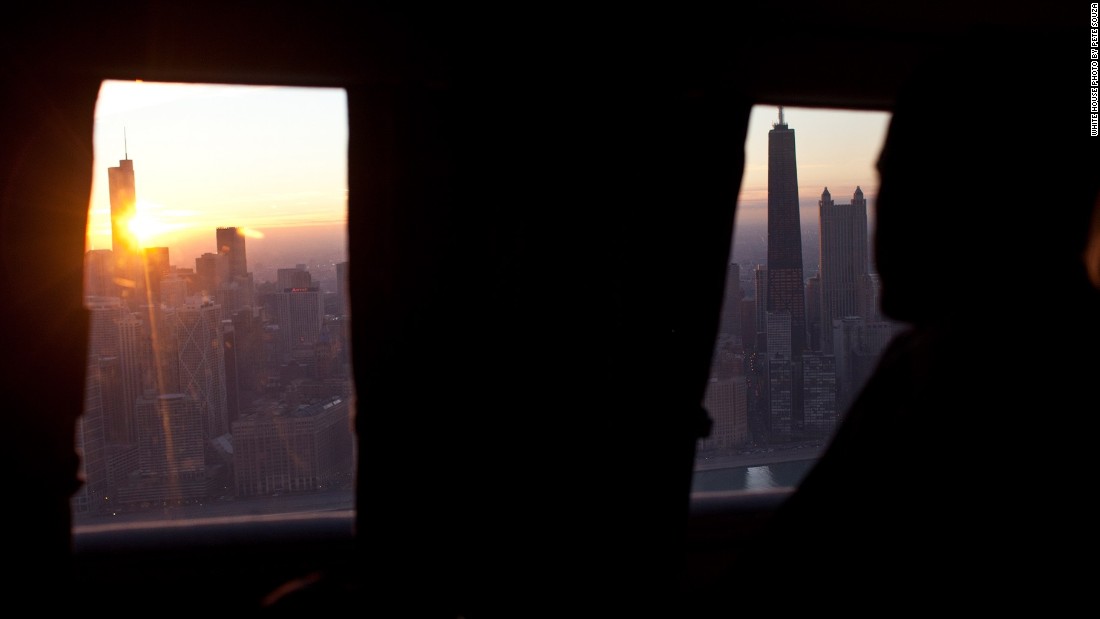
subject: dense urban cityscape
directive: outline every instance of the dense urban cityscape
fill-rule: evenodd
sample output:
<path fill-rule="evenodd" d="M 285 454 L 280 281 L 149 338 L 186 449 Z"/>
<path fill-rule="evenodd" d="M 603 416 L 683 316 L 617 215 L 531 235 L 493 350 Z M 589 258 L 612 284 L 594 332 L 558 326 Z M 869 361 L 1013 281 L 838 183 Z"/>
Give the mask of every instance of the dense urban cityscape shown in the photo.
<path fill-rule="evenodd" d="M 209 231 L 210 249 L 185 267 L 171 263 L 170 247 L 142 247 L 127 225 L 137 206 L 133 161 L 127 157 L 109 169 L 112 248 L 86 251 L 85 298 L 91 316 L 84 412 L 76 432 L 84 482 L 72 501 L 77 522 L 94 522 L 96 516 L 134 514 L 261 498 L 270 509 L 272 498 L 332 493 L 339 506 L 350 509 L 356 457 L 352 418 L 346 267 L 343 251 L 317 264 L 265 265 L 266 278 L 259 282 L 247 258 L 247 227 L 219 227 Z M 778 451 L 803 459 L 808 445 L 813 456 L 832 434 L 898 326 L 878 312 L 878 281 L 870 261 L 868 202 L 859 186 L 847 201 L 835 200 L 826 186 L 819 197 L 817 229 L 805 234 L 800 216 L 795 137 L 781 110 L 768 135 L 768 178 L 766 257 L 746 254 L 728 265 L 725 298 L 704 405 L 713 422 L 710 435 L 699 443 L 697 468 L 717 467 L 728 457 Z M 805 256 L 808 239 L 817 246 L 817 272 L 806 278 L 813 257 Z"/>
<path fill-rule="evenodd" d="M 76 435 L 84 483 L 72 500 L 75 520 L 243 498 L 332 491 L 349 497 L 355 463 L 348 350 L 348 307 L 345 294 L 347 262 L 340 255 L 321 265 L 291 264 L 276 268 L 274 281 L 255 281 L 247 260 L 246 228 L 224 227 L 210 230 L 210 251 L 196 258 L 193 268 L 171 264 L 170 247 L 142 247 L 127 224 L 135 215 L 136 197 L 133 161 L 127 157 L 108 170 L 111 203 L 112 247 L 85 252 L 85 300 L 91 316 L 84 407 Z"/>
<path fill-rule="evenodd" d="M 699 458 L 714 458 L 769 446 L 820 445 L 829 438 L 899 325 L 881 316 L 878 300 L 879 282 L 870 262 L 868 204 L 859 186 L 846 203 L 834 199 L 826 186 L 819 199 L 818 272 L 806 278 L 798 190 L 795 131 L 786 124 L 781 107 L 778 120 L 772 124 L 768 144 L 767 260 L 750 265 L 733 262 L 728 266 L 724 306 L 704 405 L 713 422 L 711 433 L 699 446 Z"/>

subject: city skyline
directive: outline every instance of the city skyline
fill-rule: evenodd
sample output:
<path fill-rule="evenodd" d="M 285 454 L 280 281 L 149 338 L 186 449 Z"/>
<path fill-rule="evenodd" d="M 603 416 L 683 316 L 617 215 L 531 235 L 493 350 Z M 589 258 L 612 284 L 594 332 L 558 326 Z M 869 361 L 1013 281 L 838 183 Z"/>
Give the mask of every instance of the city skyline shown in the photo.
<path fill-rule="evenodd" d="M 830 436 L 897 326 L 883 319 L 877 308 L 877 278 L 871 269 L 869 241 L 873 225 L 864 186 L 877 186 L 878 173 L 874 168 L 886 127 L 864 119 L 862 143 L 865 176 L 855 179 L 849 192 L 840 193 L 833 179 L 824 179 L 808 209 L 803 178 L 802 143 L 810 142 L 813 152 L 828 143 L 813 124 L 806 132 L 789 120 L 786 107 L 754 108 L 756 122 L 768 121 L 746 140 L 748 152 L 766 134 L 767 208 L 761 217 L 739 202 L 720 325 L 704 404 L 713 422 L 712 434 L 699 444 L 702 460 L 768 445 L 793 445 L 803 449 L 818 446 Z M 844 151 L 854 143 L 844 140 L 837 150 Z M 766 109 L 775 113 L 770 119 L 761 116 Z M 746 171 L 745 185 L 753 184 Z"/>
<path fill-rule="evenodd" d="M 818 201 L 824 188 L 828 186 L 835 195 L 852 195 L 857 187 L 861 188 L 872 210 L 877 196 L 879 181 L 876 163 L 882 147 L 890 117 L 889 112 L 827 109 L 783 106 L 784 116 L 789 125 L 798 128 L 798 196 L 803 226 L 816 228 Z M 738 200 L 738 223 L 750 226 L 766 223 L 768 167 L 768 132 L 778 116 L 778 106 L 758 105 L 751 110 L 745 145 L 745 163 Z"/>
<path fill-rule="evenodd" d="M 85 249 L 111 248 L 110 197 L 106 169 L 130 160 L 136 177 L 137 231 L 142 246 L 170 246 L 172 265 L 189 266 L 203 253 L 217 251 L 214 229 L 239 226 L 249 236 L 251 252 L 258 262 L 296 260 L 268 256 L 302 246 L 294 255 L 310 255 L 328 251 L 345 253 L 347 209 L 347 125 L 346 98 L 343 89 L 129 82 L 107 80 L 102 85 L 95 112 L 94 169 Z"/>
<path fill-rule="evenodd" d="M 329 449 L 281 454 L 280 461 L 308 463 L 299 471 L 273 474 L 263 459 L 251 460 L 286 431 L 287 415 L 314 405 L 313 423 L 301 436 L 302 445 L 343 444 L 350 433 L 328 436 L 326 427 L 346 427 L 346 398 L 349 392 L 344 300 L 327 298 L 320 281 L 296 258 L 275 263 L 276 278 L 253 278 L 250 258 L 270 233 L 328 226 L 343 231 L 346 224 L 346 180 L 338 208 L 304 210 L 285 219 L 243 202 L 238 209 L 174 210 L 146 198 L 144 163 L 124 140 L 122 159 L 104 158 L 95 177 L 100 184 L 106 178 L 115 206 L 137 199 L 136 217 L 146 215 L 143 250 L 159 276 L 149 279 L 154 304 L 103 305 L 94 336 L 105 341 L 117 336 L 117 354 L 109 347 L 90 351 L 87 426 L 80 436 L 93 479 L 76 500 L 82 511 L 138 510 L 164 500 L 185 504 L 218 496 L 248 496 L 336 487 L 349 478 L 343 458 L 330 462 L 312 459 Z M 808 302 L 807 280 L 817 269 L 804 266 L 802 228 L 818 224 L 817 212 L 806 218 L 801 159 L 796 164 L 794 131 L 775 107 L 779 122 L 770 121 L 768 227 L 782 220 L 782 230 L 773 230 L 768 246 L 766 319 L 745 339 L 737 317 L 724 328 L 731 354 L 721 366 L 734 374 L 717 377 L 707 395 L 709 410 L 730 409 L 715 416 L 721 432 L 711 447 L 723 450 L 743 448 L 756 442 L 781 443 L 826 437 L 836 425 L 839 397 L 845 397 L 874 351 L 848 344 L 868 339 L 862 333 L 882 329 L 862 322 L 842 324 L 845 345 L 837 356 L 806 341 Z M 861 205 L 864 185 L 876 186 L 873 162 L 878 153 L 864 142 L 863 175 L 825 180 L 823 186 L 844 187 L 844 178 L 851 178 Z M 96 207 L 93 193 L 88 237 L 106 229 L 98 248 L 119 247 L 110 233 L 110 208 Z M 218 187 L 198 182 L 192 199 L 207 205 L 209 196 L 224 197 Z M 182 440 L 173 442 L 157 433 L 169 418 L 181 422 L 170 433 Z M 229 105 L 233 93 L 208 94 L 206 104 Z M 759 342 L 767 358 L 746 359 L 744 340 L 754 349 Z M 147 169 L 178 168 L 185 164 L 153 160 Z M 259 184 L 242 165 L 233 180 Z M 739 202 L 739 223 L 752 218 L 752 207 Z M 751 191 L 755 179 L 747 162 L 743 186 Z M 335 167 L 346 166 L 346 151 L 337 150 Z M 257 295 L 254 285 L 262 281 L 273 284 Z M 811 145 L 823 143 L 810 124 Z M 97 229 L 94 222 L 105 214 L 109 223 Z M 234 452 L 237 438 L 250 447 Z M 339 268 L 326 275 L 340 281 Z M 822 278 L 827 300 L 830 279 Z M 191 250 L 185 238 L 198 240 Z"/>
<path fill-rule="evenodd" d="M 135 212 L 135 185 L 141 181 L 130 158 L 108 168 L 113 248 L 86 251 L 85 300 L 91 314 L 84 407 L 75 438 L 85 482 L 70 500 L 75 513 L 96 516 L 261 494 L 346 489 L 353 464 L 347 320 L 349 310 L 340 286 L 345 285 L 346 262 L 315 274 L 303 263 L 278 267 L 276 280 L 258 288 L 247 260 L 249 235 L 232 226 L 214 228 L 214 251 L 201 254 L 193 265 L 170 264 L 171 246 L 137 246 L 129 223 Z M 327 292 L 316 274 L 329 279 Z"/>
<path fill-rule="evenodd" d="M 347 140 L 346 98 L 343 89 L 141 82 L 104 80 L 96 107 L 94 167 L 86 250 L 111 247 L 108 180 L 102 170 L 129 158 L 136 168 L 138 211 L 145 246 L 170 246 L 172 264 L 187 265 L 203 253 L 217 251 L 210 231 L 220 227 L 240 227 L 249 234 L 255 263 L 294 262 L 285 255 L 315 255 L 334 248 L 346 252 L 347 190 L 346 154 Z M 886 112 L 784 107 L 786 117 L 800 128 L 798 196 L 803 225 L 816 228 L 817 200 L 826 185 L 837 195 L 849 195 L 860 186 L 873 210 L 878 182 L 875 164 L 889 118 Z M 751 112 L 745 147 L 746 156 L 738 202 L 739 235 L 766 221 L 767 191 L 767 130 L 777 115 L 777 106 L 757 105 Z M 278 248 L 284 257 L 269 257 Z M 742 246 L 752 242 L 741 235 Z"/>

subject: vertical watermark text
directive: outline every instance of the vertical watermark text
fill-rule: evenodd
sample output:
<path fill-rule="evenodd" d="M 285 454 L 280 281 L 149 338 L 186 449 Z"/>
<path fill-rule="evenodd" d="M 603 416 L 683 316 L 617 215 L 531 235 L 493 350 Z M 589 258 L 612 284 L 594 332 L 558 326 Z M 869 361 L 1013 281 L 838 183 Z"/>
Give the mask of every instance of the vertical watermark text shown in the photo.
<path fill-rule="evenodd" d="M 1100 132 L 1100 3 L 1094 1 L 1090 6 L 1090 59 L 1091 63 L 1090 74 L 1090 135 L 1096 137 Z"/>

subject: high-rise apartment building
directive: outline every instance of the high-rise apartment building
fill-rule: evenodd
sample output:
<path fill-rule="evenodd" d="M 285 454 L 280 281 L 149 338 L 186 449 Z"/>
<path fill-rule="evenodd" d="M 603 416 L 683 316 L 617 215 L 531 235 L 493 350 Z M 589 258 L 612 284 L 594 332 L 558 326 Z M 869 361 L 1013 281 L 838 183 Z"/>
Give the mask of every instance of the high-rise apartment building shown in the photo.
<path fill-rule="evenodd" d="M 350 480 L 353 469 L 354 441 L 349 421 L 348 399 L 344 397 L 331 397 L 310 405 L 303 405 L 293 409 L 264 409 L 251 412 L 233 424 L 234 450 L 233 461 L 237 496 L 251 496 L 283 492 L 311 492 Z"/>
<path fill-rule="evenodd" d="M 151 475 L 173 476 L 188 473 L 200 473 L 205 470 L 204 441 L 202 434 L 201 403 L 193 398 L 178 393 L 139 398 L 136 408 L 139 432 L 139 459 L 141 472 Z"/>
<path fill-rule="evenodd" d="M 291 288 L 284 292 L 275 293 L 276 309 L 276 317 L 279 327 L 279 352 L 283 361 L 288 361 L 293 358 L 312 358 L 315 345 L 320 341 L 325 316 L 323 295 L 317 286 L 302 288 Z"/>
<path fill-rule="evenodd" d="M 177 504 L 200 500 L 208 494 L 207 467 L 205 460 L 205 443 L 202 432 L 202 407 L 200 402 L 185 394 L 171 393 L 139 398 L 136 405 L 138 428 L 138 470 L 119 483 L 115 499 L 119 505 L 141 506 Z"/>
<path fill-rule="evenodd" d="M 805 352 L 803 356 L 804 412 L 803 438 L 827 439 L 832 435 L 838 425 L 837 394 L 837 378 L 835 368 L 835 357 L 831 354 L 816 352 Z"/>

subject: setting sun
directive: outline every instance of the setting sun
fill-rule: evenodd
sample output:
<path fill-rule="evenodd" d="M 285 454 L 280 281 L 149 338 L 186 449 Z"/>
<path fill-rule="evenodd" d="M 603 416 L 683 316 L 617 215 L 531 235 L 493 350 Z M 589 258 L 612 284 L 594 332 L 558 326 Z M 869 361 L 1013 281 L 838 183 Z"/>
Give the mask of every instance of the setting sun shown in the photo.
<path fill-rule="evenodd" d="M 232 226 L 254 242 L 249 248 L 257 264 L 264 262 L 265 253 L 276 253 L 268 258 L 281 261 L 286 247 L 297 247 L 308 254 L 288 259 L 295 263 L 330 250 L 343 251 L 347 218 L 347 149 L 346 96 L 342 89 L 114 81 L 103 82 L 95 113 L 95 171 L 88 215 L 86 246 L 89 250 L 113 248 L 112 234 L 126 233 L 136 247 L 171 247 L 171 262 L 189 269 L 202 254 L 218 250 L 213 242 L 215 228 Z M 111 226 L 110 169 L 124 164 L 133 167 L 130 199 L 137 199 L 136 214 L 120 230 Z"/>
<path fill-rule="evenodd" d="M 140 247 L 149 247 L 162 243 L 170 233 L 186 228 L 188 224 L 178 221 L 170 221 L 171 214 L 163 213 L 159 206 L 139 200 L 136 206 L 136 212 L 130 219 L 126 227 L 136 240 Z"/>

